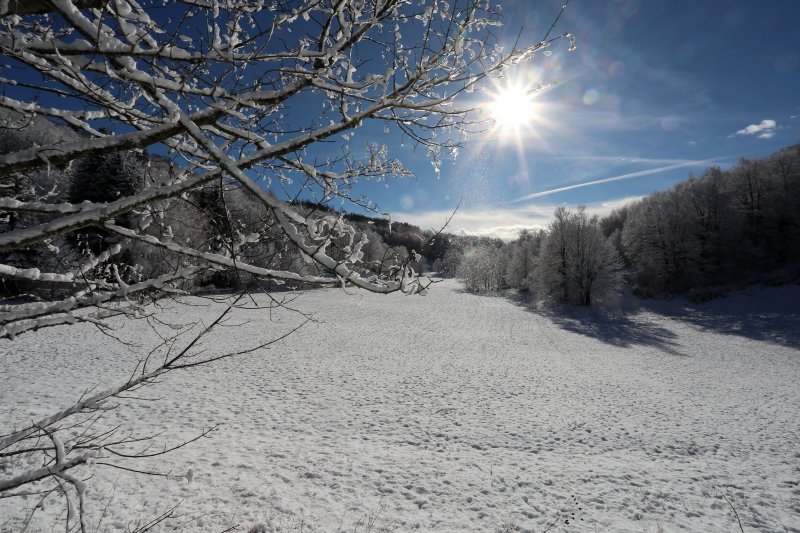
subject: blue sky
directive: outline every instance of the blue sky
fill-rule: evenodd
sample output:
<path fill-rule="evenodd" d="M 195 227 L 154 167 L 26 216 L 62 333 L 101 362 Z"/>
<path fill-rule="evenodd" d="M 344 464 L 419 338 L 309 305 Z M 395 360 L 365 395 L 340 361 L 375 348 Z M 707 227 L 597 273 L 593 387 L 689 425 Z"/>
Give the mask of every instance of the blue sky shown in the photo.
<path fill-rule="evenodd" d="M 463 204 L 448 230 L 513 238 L 520 228 L 546 225 L 556 204 L 584 205 L 601 214 L 632 199 L 663 189 L 713 164 L 727 167 L 741 157 L 757 158 L 800 140 L 800 1 L 700 1 L 572 0 L 555 30 L 575 33 L 578 49 L 567 53 L 567 42 L 554 47 L 550 56 L 540 54 L 533 63 L 521 66 L 511 74 L 514 80 L 557 84 L 536 94 L 534 118 L 517 136 L 491 133 L 469 139 L 456 160 L 445 162 L 437 179 L 424 151 L 398 139 L 395 133 L 386 133 L 393 154 L 417 174 L 417 178 L 393 181 L 387 189 L 381 184 L 364 185 L 363 190 L 396 219 L 438 228 L 461 199 Z M 503 0 L 502 5 L 507 18 L 503 31 L 511 38 L 520 30 L 541 35 L 560 8 L 560 2 L 532 2 L 525 0 Z M 358 144 L 358 132 L 349 142 Z"/>
<path fill-rule="evenodd" d="M 357 153 L 369 142 L 386 143 L 391 157 L 400 159 L 416 176 L 387 182 L 362 181 L 354 192 L 371 197 L 382 211 L 391 211 L 394 219 L 438 229 L 461 201 L 461 206 L 448 231 L 514 238 L 520 229 L 545 226 L 557 205 L 586 205 L 591 212 L 604 213 L 631 200 L 664 189 L 713 164 L 728 167 L 741 157 L 761 157 L 800 140 L 800 6 L 798 0 L 571 0 L 553 33 L 573 32 L 578 49 L 569 53 L 566 40 L 553 45 L 549 54 L 539 53 L 533 62 L 520 65 L 508 75 L 511 82 L 533 87 L 539 84 L 550 86 L 534 95 L 531 121 L 512 136 L 494 131 L 470 137 L 455 161 L 446 158 L 437 177 L 425 149 L 416 146 L 396 129 L 368 123 L 337 143 L 324 143 L 313 149 L 312 158 L 335 157 L 344 143 Z M 506 23 L 497 36 L 509 44 L 521 33 L 523 42 L 538 42 L 559 12 L 563 0 L 492 0 L 502 6 Z M 287 114 L 305 123 L 320 121 L 321 97 L 302 94 L 287 105 Z M 184 4 L 171 4 L 165 9 L 152 11 L 154 17 L 180 19 Z M 38 77 L 11 64 L 11 74 L 24 81 Z M 4 86 L 9 95 L 30 98 L 28 88 Z M 312 23 L 299 20 L 292 37 L 314 29 Z M 184 33 L 203 30 L 205 21 L 190 19 Z M 476 91 L 469 98 L 490 103 L 492 95 Z M 45 93 L 36 96 L 46 105 L 59 100 Z M 66 105 L 84 106 L 82 99 Z M 403 36 L 413 41 L 414 31 Z"/>

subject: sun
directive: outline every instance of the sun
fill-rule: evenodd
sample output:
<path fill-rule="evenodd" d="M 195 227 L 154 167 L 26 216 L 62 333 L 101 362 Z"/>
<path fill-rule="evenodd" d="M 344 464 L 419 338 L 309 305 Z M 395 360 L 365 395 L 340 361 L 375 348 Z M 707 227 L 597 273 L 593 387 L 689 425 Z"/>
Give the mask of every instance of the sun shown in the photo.
<path fill-rule="evenodd" d="M 517 131 L 529 125 L 535 117 L 535 105 L 532 98 L 531 91 L 524 87 L 512 85 L 500 90 L 492 96 L 493 98 L 488 107 L 492 118 L 494 119 L 496 128 L 509 131 Z"/>

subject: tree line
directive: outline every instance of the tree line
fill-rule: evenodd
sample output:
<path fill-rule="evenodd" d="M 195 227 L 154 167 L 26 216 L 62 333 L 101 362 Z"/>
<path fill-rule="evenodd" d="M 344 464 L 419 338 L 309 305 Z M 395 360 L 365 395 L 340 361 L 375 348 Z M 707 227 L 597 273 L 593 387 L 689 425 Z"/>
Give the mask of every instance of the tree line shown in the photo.
<path fill-rule="evenodd" d="M 764 158 L 755 160 L 743 159 L 726 171 L 714 166 L 664 192 L 658 192 L 613 213 L 603 220 L 603 231 L 615 244 L 631 271 L 633 288 L 640 294 L 650 296 L 665 293 L 690 293 L 699 298 L 716 286 L 738 283 L 775 283 L 792 279 L 798 275 L 798 260 L 800 256 L 800 145 L 794 145 Z"/>
<path fill-rule="evenodd" d="M 507 243 L 490 239 L 461 240 L 444 253 L 435 268 L 464 278 L 467 290 L 478 292 L 511 289 L 531 291 L 537 296 L 565 303 L 586 305 L 620 291 L 626 283 L 639 296 L 650 297 L 672 294 L 686 294 L 694 300 L 704 300 L 722 294 L 728 286 L 750 283 L 783 283 L 798 278 L 800 270 L 800 145 L 794 145 L 762 159 L 742 159 L 726 171 L 715 166 L 664 191 L 657 192 L 616 210 L 604 217 L 589 216 L 581 206 L 575 212 L 558 206 L 550 224 L 543 230 L 522 232 L 517 240 Z"/>
<path fill-rule="evenodd" d="M 335 234 L 327 251 L 334 260 L 350 260 L 354 243 L 363 242 L 356 263 L 361 272 L 380 275 L 410 263 L 415 271 L 462 277 L 469 291 L 521 290 L 562 303 L 586 305 L 620 291 L 626 283 L 640 296 L 688 293 L 693 299 L 710 299 L 730 283 L 787 281 L 797 276 L 800 249 L 800 144 L 758 160 L 743 159 L 726 171 L 714 166 L 694 177 L 618 209 L 603 217 L 591 216 L 583 209 L 556 208 L 551 224 L 541 230 L 523 230 L 517 240 L 507 243 L 495 238 L 439 233 L 402 222 L 338 210 L 326 204 L 302 200 L 294 202 L 295 210 L 317 222 L 319 232 Z M 308 262 L 280 229 L 272 211 L 236 182 L 222 180 L 193 190 L 165 206 L 126 213 L 116 221 L 154 235 L 168 235 L 172 243 L 207 253 L 239 258 L 245 264 L 313 277 L 325 274 L 316 262 Z M 73 204 L 110 202 L 171 181 L 176 171 L 170 160 L 141 151 L 123 151 L 80 158 L 67 166 L 13 173 L 0 180 L 5 196 L 25 203 L 44 197 Z M 17 269 L 73 270 L 88 278 L 118 279 L 128 284 L 172 272 L 188 261 L 185 255 L 115 234 L 96 226 L 26 248 L 0 253 L 1 263 Z M 43 142 L 66 142 L 80 137 L 77 133 L 38 118 L 21 127 L 0 129 L 0 155 Z M 212 269 L 183 282 L 183 289 L 209 288 L 232 289 L 251 286 L 274 290 L 276 282 L 241 269 Z M 36 298 L 64 287 L 44 280 L 18 277 L 0 272 L 0 289 L 5 297 Z M 8 211 L 0 221 L 0 232 L 17 230 L 46 221 L 51 214 L 32 211 Z M 302 281 L 280 280 L 280 286 L 304 286 Z M 336 221 L 344 222 L 351 229 L 341 233 Z M 1 120 L 11 123 L 14 115 L 6 112 Z M 114 263 L 104 260 L 114 254 Z"/>

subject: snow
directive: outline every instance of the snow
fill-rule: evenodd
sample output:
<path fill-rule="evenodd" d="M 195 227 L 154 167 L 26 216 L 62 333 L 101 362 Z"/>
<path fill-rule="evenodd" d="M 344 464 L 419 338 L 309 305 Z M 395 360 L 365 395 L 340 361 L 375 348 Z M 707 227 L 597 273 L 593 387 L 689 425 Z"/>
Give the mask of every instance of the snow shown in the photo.
<path fill-rule="evenodd" d="M 297 309 L 316 312 L 317 320 L 268 350 L 219 362 L 212 368 L 175 373 L 134 395 L 159 401 L 127 400 L 104 421 L 145 433 L 166 429 L 157 441 L 171 446 L 221 422 L 212 438 L 202 439 L 157 460 L 119 463 L 171 472 L 166 478 L 137 475 L 97 465 L 72 471 L 82 478 L 93 468 L 87 498 L 89 530 L 114 531 L 146 521 L 180 502 L 176 517 L 161 526 L 166 531 L 220 531 L 237 524 L 244 532 L 261 523 L 266 531 L 545 531 L 624 531 L 738 531 L 733 504 L 746 531 L 800 531 L 800 393 L 797 385 L 800 374 L 800 286 L 758 289 L 694 307 L 680 300 L 644 304 L 629 314 L 576 310 L 559 313 L 533 309 L 507 298 L 464 293 L 458 280 L 436 284 L 426 297 L 359 293 L 353 297 L 337 289 L 310 290 L 291 304 Z M 89 386 L 109 387 L 128 378 L 138 356 L 157 344 L 144 321 L 121 322 L 116 335 L 142 346 L 136 349 L 113 341 L 88 324 L 52 328 L 0 342 L 0 427 L 8 431 L 73 403 Z M 205 343 L 206 354 L 247 348 L 290 330 L 304 319 L 293 312 L 240 311 Z M 214 304 L 197 297 L 167 303 L 166 322 L 212 321 Z M 0 531 L 18 530 L 21 500 L 0 499 Z M 62 509 L 54 495 L 30 526 L 33 531 L 48 530 Z M 0 470 L 0 481 L 14 474 Z"/>

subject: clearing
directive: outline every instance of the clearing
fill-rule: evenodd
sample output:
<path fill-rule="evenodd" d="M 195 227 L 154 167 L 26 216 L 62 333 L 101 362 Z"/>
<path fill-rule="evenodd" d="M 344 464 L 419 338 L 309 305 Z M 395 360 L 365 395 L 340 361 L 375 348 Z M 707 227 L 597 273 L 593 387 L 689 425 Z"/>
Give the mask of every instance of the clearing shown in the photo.
<path fill-rule="evenodd" d="M 242 532 L 260 522 L 277 531 L 537 531 L 657 531 L 739 531 L 734 507 L 746 531 L 800 531 L 800 320 L 800 286 L 751 290 L 710 304 L 687 307 L 683 301 L 655 302 L 626 315 L 577 310 L 543 314 L 504 298 L 469 295 L 455 279 L 435 285 L 428 296 L 349 294 L 333 289 L 309 291 L 293 303 L 298 309 L 315 310 L 317 320 L 268 350 L 190 372 L 174 373 L 163 382 L 138 393 L 158 401 L 127 400 L 105 420 L 143 433 L 166 429 L 157 441 L 172 445 L 218 422 L 223 425 L 212 435 L 155 461 L 121 463 L 173 472 L 170 479 L 131 474 L 98 465 L 92 481 L 90 529 L 116 531 L 144 522 L 179 502 L 178 517 L 161 526 L 163 530 L 220 531 L 238 524 Z M 128 377 L 137 357 L 156 343 L 145 322 L 128 322 L 116 333 L 139 348 L 118 344 L 88 325 L 48 329 L 0 343 L 0 429 L 7 430 L 70 404 L 87 386 L 107 387 Z M 241 311 L 206 344 L 207 350 L 252 346 L 265 336 L 286 332 L 301 319 L 289 312 Z M 215 306 L 203 299 L 167 303 L 170 320 L 213 319 Z M 0 500 L 0 530 L 17 531 L 21 500 Z M 53 496 L 31 526 L 31 531 L 47 530 L 63 508 Z M 193 481 L 177 477 L 192 469 Z"/>

